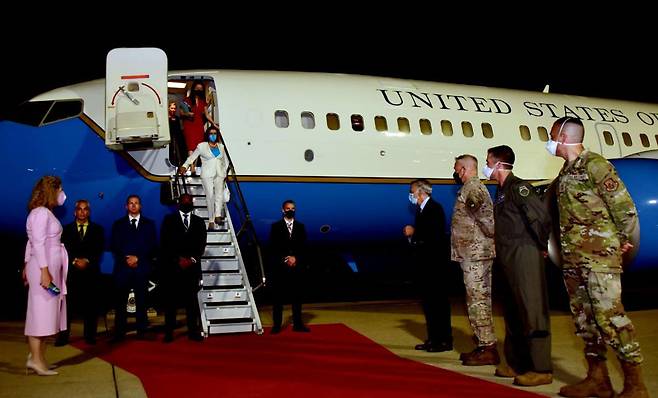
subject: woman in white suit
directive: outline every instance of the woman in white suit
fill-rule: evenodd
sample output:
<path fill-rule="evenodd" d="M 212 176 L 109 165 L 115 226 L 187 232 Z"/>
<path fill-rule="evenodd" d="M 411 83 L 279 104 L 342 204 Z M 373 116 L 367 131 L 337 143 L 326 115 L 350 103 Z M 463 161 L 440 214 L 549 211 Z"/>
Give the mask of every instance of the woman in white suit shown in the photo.
<path fill-rule="evenodd" d="M 226 175 L 227 177 L 228 164 L 224 147 L 219 141 L 219 129 L 213 125 L 206 129 L 204 136 L 204 142 L 199 143 L 196 148 L 186 160 L 179 170 L 179 174 L 184 174 L 190 166 L 200 156 L 202 160 L 202 166 L 201 177 L 206 197 L 207 203 L 209 222 L 208 229 L 214 229 L 216 223 L 221 223 L 224 217 L 222 213 L 224 202 L 224 190 Z"/>

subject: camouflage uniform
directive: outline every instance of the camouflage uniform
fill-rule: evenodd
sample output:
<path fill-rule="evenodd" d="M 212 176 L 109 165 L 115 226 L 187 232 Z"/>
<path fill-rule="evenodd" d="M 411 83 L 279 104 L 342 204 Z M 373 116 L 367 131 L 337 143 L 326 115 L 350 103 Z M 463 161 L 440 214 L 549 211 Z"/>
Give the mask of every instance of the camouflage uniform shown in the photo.
<path fill-rule="evenodd" d="M 491 269 L 495 255 L 493 206 L 491 198 L 487 190 L 478 177 L 474 176 L 464 183 L 457 195 L 453 211 L 451 226 L 451 260 L 459 262 L 463 271 L 466 294 L 468 317 L 472 328 L 478 340 L 478 346 L 488 346 L 496 342 L 493 325 L 491 297 Z"/>
<path fill-rule="evenodd" d="M 550 323 L 548 303 L 548 296 L 545 273 L 545 261 L 541 252 L 546 249 L 551 226 L 550 217 L 545 206 L 536 195 L 531 185 L 510 173 L 504 182 L 503 186 L 498 188 L 494 205 L 495 229 L 495 239 L 497 262 L 504 274 L 501 285 L 505 319 L 506 333 L 504 346 L 507 362 L 519 375 L 529 371 L 540 372 L 552 372 Z"/>
<path fill-rule="evenodd" d="M 635 340 L 633 325 L 625 313 L 621 300 L 621 285 L 620 278 L 622 258 L 620 246 L 627 242 L 637 222 L 636 208 L 625 186 L 610 163 L 599 154 L 585 150 L 570 164 L 566 162 L 558 177 L 558 202 L 560 217 L 560 234 L 564 281 L 570 298 L 570 304 L 576 326 L 576 334 L 585 339 L 585 355 L 605 359 L 606 343 L 611 346 L 620 360 L 638 364 L 643 361 L 639 345 Z"/>

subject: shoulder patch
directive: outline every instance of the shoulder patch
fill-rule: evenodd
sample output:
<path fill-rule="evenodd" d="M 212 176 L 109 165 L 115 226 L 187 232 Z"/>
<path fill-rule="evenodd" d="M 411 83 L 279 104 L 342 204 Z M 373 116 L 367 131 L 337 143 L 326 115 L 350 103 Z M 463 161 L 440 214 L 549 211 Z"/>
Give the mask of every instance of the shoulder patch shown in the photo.
<path fill-rule="evenodd" d="M 519 194 L 523 197 L 527 197 L 530 193 L 530 191 L 527 186 L 523 185 L 522 184 L 519 188 Z"/>
<path fill-rule="evenodd" d="M 611 178 L 607 178 L 603 183 L 604 186 L 607 192 L 611 192 L 616 191 L 619 187 L 619 182 L 615 179 Z"/>

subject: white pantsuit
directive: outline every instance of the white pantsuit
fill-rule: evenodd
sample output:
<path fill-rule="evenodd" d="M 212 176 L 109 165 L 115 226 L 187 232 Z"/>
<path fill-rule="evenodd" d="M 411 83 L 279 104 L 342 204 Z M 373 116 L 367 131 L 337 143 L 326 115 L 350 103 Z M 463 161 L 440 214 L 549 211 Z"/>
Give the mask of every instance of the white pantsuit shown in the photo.
<path fill-rule="evenodd" d="M 202 161 L 201 177 L 206 197 L 209 217 L 209 221 L 213 222 L 214 218 L 223 216 L 221 214 L 224 202 L 224 181 L 227 174 L 228 164 L 223 145 L 217 144 L 221 154 L 217 157 L 212 153 L 211 148 L 208 142 L 201 142 L 183 164 L 186 169 L 200 156 Z"/>

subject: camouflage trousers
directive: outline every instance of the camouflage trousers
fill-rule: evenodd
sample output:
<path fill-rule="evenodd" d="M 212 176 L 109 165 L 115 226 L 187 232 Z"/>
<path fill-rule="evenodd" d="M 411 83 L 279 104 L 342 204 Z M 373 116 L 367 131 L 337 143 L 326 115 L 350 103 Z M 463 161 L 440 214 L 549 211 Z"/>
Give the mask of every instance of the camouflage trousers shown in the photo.
<path fill-rule="evenodd" d="M 478 346 L 487 346 L 496 343 L 492 313 L 491 287 L 492 283 L 492 270 L 493 260 L 485 260 L 483 261 L 464 261 L 460 263 L 463 273 L 464 281 L 466 292 L 466 302 L 469 322 L 478 340 Z"/>
<path fill-rule="evenodd" d="M 639 344 L 635 339 L 635 333 L 633 324 L 626 314 L 621 301 L 621 282 L 620 273 L 593 272 L 585 267 L 564 269 L 563 274 L 565 285 L 569 296 L 571 309 L 574 319 L 576 330 L 576 335 L 582 337 L 585 343 L 585 355 L 589 357 L 596 357 L 605 360 L 607 348 L 606 344 L 610 346 L 621 361 L 639 364 L 643 359 Z"/>

